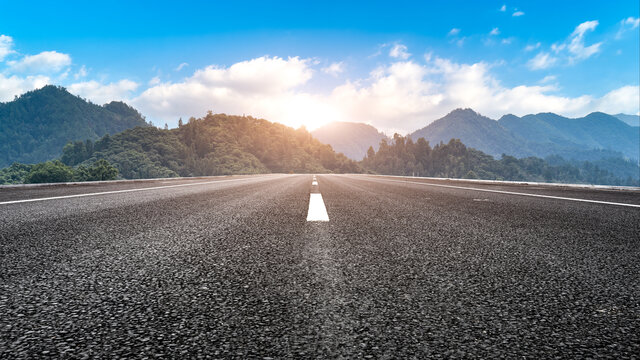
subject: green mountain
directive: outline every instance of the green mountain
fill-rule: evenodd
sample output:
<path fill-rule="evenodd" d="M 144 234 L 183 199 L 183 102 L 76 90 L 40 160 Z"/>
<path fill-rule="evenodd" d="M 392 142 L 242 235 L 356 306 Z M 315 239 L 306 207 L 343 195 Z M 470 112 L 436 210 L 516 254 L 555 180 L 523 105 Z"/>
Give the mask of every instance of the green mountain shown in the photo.
<path fill-rule="evenodd" d="M 468 146 L 482 151 L 495 157 L 499 157 L 503 154 L 519 157 L 535 156 L 544 157 L 558 155 L 564 158 L 582 161 L 593 161 L 614 158 L 627 158 L 636 161 L 640 156 L 640 136 L 639 128 L 630 126 L 613 116 L 598 112 L 590 114 L 582 118 L 572 119 L 549 113 L 544 113 L 519 117 L 509 114 L 496 121 L 477 113 L 470 109 L 458 109 L 409 135 L 414 141 L 422 137 L 433 143 L 446 142 L 453 138 L 459 139 Z"/>
<path fill-rule="evenodd" d="M 614 153 L 618 152 L 629 158 L 638 160 L 640 153 L 640 139 L 638 129 L 627 124 L 616 117 L 599 112 L 594 112 L 584 117 L 575 119 L 563 117 L 552 113 L 543 113 L 519 117 L 512 115 L 505 115 L 497 122 L 503 127 L 509 130 L 516 136 L 526 139 L 529 149 L 537 156 L 547 156 L 553 154 L 558 154 L 564 157 L 570 157 L 571 153 L 578 153 L 591 150 L 602 150 Z"/>
<path fill-rule="evenodd" d="M 524 157 L 533 155 L 532 151 L 526 146 L 526 141 L 502 126 L 496 121 L 481 115 L 470 109 L 456 109 L 442 118 L 435 121 L 425 127 L 410 134 L 409 136 L 414 142 L 421 137 L 433 144 L 437 144 L 441 142 L 447 143 L 451 139 L 455 138 L 461 140 L 466 146 L 477 149 L 493 156 L 499 156 L 502 154 L 506 154 L 518 157 Z"/>
<path fill-rule="evenodd" d="M 116 167 L 122 177 L 131 179 L 160 177 L 266 173 L 270 172 L 287 173 L 331 172 L 360 172 L 361 168 L 357 163 L 336 152 L 328 145 L 322 144 L 303 128 L 296 130 L 280 124 L 250 117 L 208 113 L 204 118 L 199 119 L 191 118 L 188 123 L 171 130 L 163 130 L 152 127 L 130 129 L 112 136 L 107 135 L 95 142 L 76 142 L 65 145 L 61 159 L 67 165 L 74 166 L 79 164 L 88 166 L 101 159 L 105 159 Z"/>
<path fill-rule="evenodd" d="M 98 139 L 106 134 L 114 134 L 138 126 L 148 126 L 143 116 L 131 107 L 121 102 L 114 102 L 101 106 L 93 104 L 71 94 L 61 87 L 48 85 L 38 90 L 28 92 L 10 102 L 0 104 L 0 168 L 15 162 L 34 163 L 53 159 L 60 156 L 62 148 L 68 141 Z"/>
<path fill-rule="evenodd" d="M 374 127 L 370 125 L 362 123 L 344 122 L 332 122 L 321 127 L 311 132 L 314 137 L 323 143 L 331 145 L 334 150 L 342 153 L 348 157 L 355 160 L 361 160 L 365 157 L 370 146 L 372 146 L 377 151 L 381 140 L 390 140 L 384 133 L 380 132 Z"/>

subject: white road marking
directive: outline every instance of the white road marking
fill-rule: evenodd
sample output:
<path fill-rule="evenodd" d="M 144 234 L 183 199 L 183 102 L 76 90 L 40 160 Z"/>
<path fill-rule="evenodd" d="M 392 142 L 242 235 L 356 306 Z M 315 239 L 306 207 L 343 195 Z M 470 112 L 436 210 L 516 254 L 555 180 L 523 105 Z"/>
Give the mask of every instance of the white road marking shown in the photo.
<path fill-rule="evenodd" d="M 582 188 L 587 189 L 621 190 L 640 190 L 640 187 L 620 186 L 586 184 L 553 183 L 543 182 L 517 181 L 492 180 L 472 179 L 450 178 L 434 177 L 412 176 L 388 175 L 384 175 L 370 174 L 366 176 L 412 179 L 439 180 L 443 180 L 457 182 L 470 182 L 480 184 L 493 184 L 491 185 L 511 184 L 533 186 L 558 187 Z"/>
<path fill-rule="evenodd" d="M 408 181 L 393 180 L 381 178 L 382 181 L 393 182 L 418 184 L 421 185 L 438 187 L 459 189 L 486 192 L 533 197 L 561 200 L 583 202 L 601 204 L 622 206 L 629 207 L 640 208 L 640 205 L 636 204 L 621 203 L 604 201 L 575 198 L 563 197 L 547 195 L 515 192 L 499 190 L 475 188 L 471 187 L 455 186 L 452 185 L 436 184 L 422 182 Z"/>
<path fill-rule="evenodd" d="M 318 184 L 318 183 L 315 179 L 312 183 L 312 186 L 317 186 Z"/>
<path fill-rule="evenodd" d="M 325 205 L 321 193 L 311 193 L 310 196 L 309 206 L 307 218 L 307 221 L 329 221 L 329 219 Z"/>
<path fill-rule="evenodd" d="M 171 188 L 189 186 L 202 185 L 207 184 L 231 182 L 238 181 L 262 178 L 265 176 L 260 177 L 254 177 L 238 179 L 222 180 L 209 181 L 203 182 L 183 184 L 161 186 L 145 188 L 132 189 L 108 191 L 103 192 L 89 193 L 70 195 L 41 198 L 17 200 L 10 201 L 0 202 L 0 205 L 42 201 L 62 199 L 82 197 L 111 194 L 151 190 Z"/>

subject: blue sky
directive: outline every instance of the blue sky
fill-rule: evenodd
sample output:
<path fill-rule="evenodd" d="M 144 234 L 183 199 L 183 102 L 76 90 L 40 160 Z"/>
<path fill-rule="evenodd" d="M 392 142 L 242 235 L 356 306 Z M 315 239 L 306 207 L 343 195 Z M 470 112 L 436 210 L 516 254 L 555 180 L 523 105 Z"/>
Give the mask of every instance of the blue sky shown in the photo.
<path fill-rule="evenodd" d="M 0 102 L 47 83 L 63 85 L 72 92 L 98 103 L 124 99 L 156 123 L 175 125 L 178 117 L 201 116 L 208 108 L 216 112 L 245 113 L 292 125 L 312 128 L 332 120 L 365 121 L 387 131 L 406 132 L 421 127 L 457 107 L 471 107 L 495 119 L 506 113 L 556 112 L 569 116 L 581 116 L 592 111 L 639 113 L 639 5 L 637 0 L 605 2 L 601 1 L 482 1 L 292 2 L 157 2 L 146 4 L 133 1 L 79 2 L 30 2 L 0 1 Z"/>

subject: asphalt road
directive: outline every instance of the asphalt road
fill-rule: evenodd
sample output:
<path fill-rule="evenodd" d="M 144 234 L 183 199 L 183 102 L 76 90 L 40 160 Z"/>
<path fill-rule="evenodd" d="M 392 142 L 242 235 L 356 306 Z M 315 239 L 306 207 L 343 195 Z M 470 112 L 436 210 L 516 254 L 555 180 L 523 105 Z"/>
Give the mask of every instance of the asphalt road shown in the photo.
<path fill-rule="evenodd" d="M 269 175 L 261 176 L 26 188 L 0 188 L 0 358 L 132 358 L 496 358 L 637 358 L 640 354 L 640 206 L 640 192 L 444 181 L 365 176 L 317 175 L 319 186 L 312 186 L 312 175 Z M 306 222 L 311 192 L 320 192 L 330 221 Z M 614 204 L 577 201 L 552 197 L 602 201 Z M 108 193 L 66 198 L 62 196 Z"/>

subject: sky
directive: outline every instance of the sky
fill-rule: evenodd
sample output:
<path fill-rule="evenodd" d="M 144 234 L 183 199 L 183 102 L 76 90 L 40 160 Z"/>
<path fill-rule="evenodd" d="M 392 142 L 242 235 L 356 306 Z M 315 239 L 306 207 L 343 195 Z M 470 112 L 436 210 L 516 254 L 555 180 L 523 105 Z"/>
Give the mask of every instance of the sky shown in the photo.
<path fill-rule="evenodd" d="M 640 114 L 640 3 L 636 0 L 604 1 L 323 1 L 319 2 L 287 1 L 170 2 L 102 1 L 0 1 L 0 102 L 12 101 L 16 95 L 50 84 L 65 86 L 70 92 L 100 105 L 118 99 L 132 105 L 156 125 L 176 127 L 179 118 L 202 117 L 209 109 L 215 113 L 244 114 L 311 130 L 331 121 L 366 122 L 388 133 L 406 133 L 419 129 L 456 108 L 471 108 L 494 119 L 509 113 L 520 116 L 532 113 L 551 112 L 576 118 L 594 112 Z"/>

